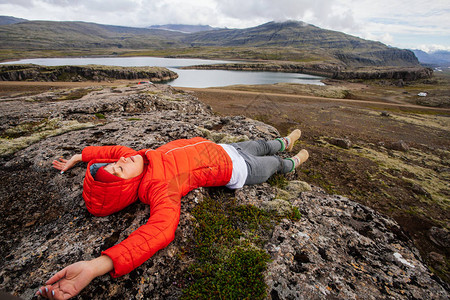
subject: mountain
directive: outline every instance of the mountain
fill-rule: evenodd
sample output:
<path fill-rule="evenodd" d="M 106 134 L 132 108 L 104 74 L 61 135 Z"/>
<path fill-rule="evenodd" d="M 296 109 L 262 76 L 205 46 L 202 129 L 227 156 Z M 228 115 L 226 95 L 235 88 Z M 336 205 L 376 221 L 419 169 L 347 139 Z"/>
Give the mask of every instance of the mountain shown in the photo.
<path fill-rule="evenodd" d="M 17 18 L 9 16 L 0 16 L 0 25 L 5 25 L 14 24 L 16 23 L 27 22 L 28 20 L 20 18 Z"/>
<path fill-rule="evenodd" d="M 174 24 L 168 24 L 164 25 L 153 25 L 146 28 L 153 29 L 161 29 L 165 30 L 174 31 L 185 33 L 192 33 L 204 31 L 218 30 L 219 28 L 212 27 L 208 25 L 194 25 Z"/>
<path fill-rule="evenodd" d="M 79 48 L 83 49 L 90 48 L 118 48 L 137 49 L 154 48 L 159 49 L 164 48 L 168 48 L 176 46 L 177 40 L 182 34 L 163 30 L 116 26 L 84 22 L 63 22 L 41 21 L 29 21 L 29 22 L 6 25 L 0 27 L 0 39 L 2 42 L 0 49 L 68 49 Z"/>
<path fill-rule="evenodd" d="M 379 42 L 368 41 L 339 32 L 327 30 L 302 22 L 296 21 L 288 21 L 280 23 L 271 22 L 250 28 L 242 29 L 226 29 L 196 33 L 185 37 L 185 40 L 195 46 L 240 46 L 263 47 L 281 46 L 284 47 L 317 47 L 329 49 L 359 49 L 369 47 L 375 49 L 385 49 L 387 46 Z"/>
<path fill-rule="evenodd" d="M 180 57 L 200 57 L 204 58 L 285 61 L 308 64 L 324 62 L 337 68 L 384 66 L 406 67 L 418 66 L 419 62 L 412 51 L 388 47 L 382 43 L 366 40 L 339 32 L 324 29 L 298 21 L 270 22 L 256 27 L 241 29 L 218 29 L 187 33 L 179 32 L 183 28 L 192 30 L 209 29 L 213 27 L 193 27 L 181 25 L 173 25 L 171 30 L 151 28 L 140 28 L 105 25 L 83 22 L 30 21 L 0 26 L 0 49 L 9 49 L 14 54 L 27 52 L 22 55 L 29 57 L 31 51 L 41 51 L 36 55 L 41 55 L 44 50 L 59 51 L 58 55 L 69 55 L 95 49 L 97 53 L 130 53 L 135 56 L 136 50 L 146 51 L 144 55 L 158 55 Z"/>
<path fill-rule="evenodd" d="M 442 50 L 436 51 L 429 53 L 425 52 L 421 50 L 412 50 L 418 59 L 420 63 L 438 66 L 450 66 L 450 51 L 446 51 Z"/>
<path fill-rule="evenodd" d="M 326 30 L 303 22 L 295 21 L 287 21 L 282 23 L 270 22 L 256 27 L 244 29 L 229 29 L 201 32 L 188 35 L 182 40 L 193 46 L 246 47 L 253 47 L 262 48 L 277 47 L 299 49 L 320 55 L 330 55 L 347 64 L 356 65 L 371 65 L 380 66 L 384 65 L 397 66 L 412 66 L 418 64 L 418 60 L 411 51 L 389 47 L 379 42 L 366 40 L 336 31 Z"/>

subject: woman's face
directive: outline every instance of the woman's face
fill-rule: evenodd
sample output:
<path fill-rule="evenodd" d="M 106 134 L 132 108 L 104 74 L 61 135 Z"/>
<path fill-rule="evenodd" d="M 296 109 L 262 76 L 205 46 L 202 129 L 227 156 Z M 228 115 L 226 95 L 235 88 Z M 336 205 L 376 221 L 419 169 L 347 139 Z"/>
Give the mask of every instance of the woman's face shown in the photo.
<path fill-rule="evenodd" d="M 109 164 L 104 167 L 105 170 L 110 173 L 124 179 L 129 179 L 135 177 L 139 175 L 143 172 L 144 164 L 143 157 L 140 155 L 135 155 L 127 158 L 121 157 L 117 162 Z"/>

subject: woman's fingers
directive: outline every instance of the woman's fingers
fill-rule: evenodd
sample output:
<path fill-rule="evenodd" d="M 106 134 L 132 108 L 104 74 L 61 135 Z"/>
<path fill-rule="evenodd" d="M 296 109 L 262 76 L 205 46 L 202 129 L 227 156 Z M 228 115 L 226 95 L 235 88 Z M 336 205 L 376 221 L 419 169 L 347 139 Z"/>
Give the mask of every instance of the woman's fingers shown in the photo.
<path fill-rule="evenodd" d="M 53 167 L 59 170 L 62 170 L 64 168 L 65 164 L 66 163 L 62 163 L 57 161 L 53 161 Z"/>
<path fill-rule="evenodd" d="M 64 170 L 66 168 L 68 160 L 61 158 L 58 160 L 53 160 L 52 165 L 53 163 L 53 167 L 59 170 Z"/>
<path fill-rule="evenodd" d="M 67 272 L 67 267 L 58 272 L 49 279 L 46 283 L 47 285 L 51 285 L 57 282 L 66 276 Z"/>
<path fill-rule="evenodd" d="M 39 295 L 45 298 L 51 299 L 55 299 L 53 297 L 52 291 L 53 293 L 51 286 L 44 286 L 46 287 L 41 287 L 36 294 L 37 295 Z"/>

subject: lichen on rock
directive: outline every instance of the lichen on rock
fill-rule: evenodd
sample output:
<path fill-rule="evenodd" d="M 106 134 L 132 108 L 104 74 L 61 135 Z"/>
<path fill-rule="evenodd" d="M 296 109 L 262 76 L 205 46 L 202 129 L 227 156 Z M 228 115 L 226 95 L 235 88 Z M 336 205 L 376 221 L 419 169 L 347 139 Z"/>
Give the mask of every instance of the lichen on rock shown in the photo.
<path fill-rule="evenodd" d="M 53 119 L 47 120 L 32 125 L 28 124 L 21 124 L 11 128 L 9 128 L 2 133 L 3 137 L 0 137 L 0 156 L 9 155 L 30 145 L 48 137 L 62 134 L 66 132 L 97 126 L 92 122 L 83 122 L 81 123 L 75 120 L 62 121 L 57 118 Z"/>

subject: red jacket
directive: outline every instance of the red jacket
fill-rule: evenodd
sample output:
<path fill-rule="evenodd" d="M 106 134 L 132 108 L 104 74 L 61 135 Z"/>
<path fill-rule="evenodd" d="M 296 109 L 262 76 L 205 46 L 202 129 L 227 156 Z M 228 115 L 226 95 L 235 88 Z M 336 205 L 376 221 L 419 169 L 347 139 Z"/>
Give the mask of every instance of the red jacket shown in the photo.
<path fill-rule="evenodd" d="M 83 187 L 83 195 L 88 211 L 97 216 L 105 216 L 118 211 L 135 201 L 138 197 L 141 201 L 150 205 L 150 217 L 147 223 L 141 226 L 122 242 L 101 253 L 108 256 L 113 260 L 114 266 L 113 277 L 118 277 L 128 273 L 149 259 L 154 253 L 168 245 L 174 238 L 180 215 L 180 199 L 193 189 L 203 186 L 220 186 L 225 185 L 229 182 L 232 172 L 232 161 L 223 148 L 210 141 L 198 137 L 187 140 L 176 140 L 154 150 L 147 149 L 136 151 L 124 146 L 90 146 L 83 149 L 82 158 L 88 165 Z M 89 170 L 92 163 L 111 162 L 117 161 L 121 157 L 129 157 L 137 154 L 143 155 L 145 164 L 143 173 L 137 177 L 112 183 L 106 183 L 95 181 Z"/>

